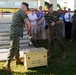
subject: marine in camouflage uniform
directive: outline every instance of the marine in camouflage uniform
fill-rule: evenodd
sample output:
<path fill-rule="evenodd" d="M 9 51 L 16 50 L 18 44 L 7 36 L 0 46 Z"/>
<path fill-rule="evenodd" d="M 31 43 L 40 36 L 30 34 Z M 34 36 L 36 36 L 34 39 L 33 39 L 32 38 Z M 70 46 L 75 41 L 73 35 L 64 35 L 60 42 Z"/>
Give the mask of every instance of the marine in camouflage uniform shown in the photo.
<path fill-rule="evenodd" d="M 15 56 L 16 60 L 16 64 L 21 64 L 24 62 L 20 61 L 19 56 L 19 41 L 21 36 L 22 38 L 23 34 L 23 30 L 25 22 L 29 24 L 30 25 L 31 25 L 29 21 L 27 16 L 25 14 L 26 9 L 27 11 L 28 5 L 26 2 L 23 2 L 21 5 L 21 9 L 15 13 L 14 13 L 11 26 L 10 29 L 10 39 L 11 43 L 10 44 L 10 48 L 9 53 L 7 59 L 6 64 L 3 65 L 3 68 L 9 72 L 11 72 L 10 65 L 10 63 L 14 56 Z"/>
<path fill-rule="evenodd" d="M 60 15 L 57 11 L 53 11 L 53 9 L 51 14 L 50 11 L 50 7 L 52 10 L 52 6 L 54 5 L 50 4 L 48 7 L 49 12 L 45 15 L 45 22 L 48 23 L 48 34 L 49 48 L 49 59 L 51 56 L 51 54 L 54 48 L 54 39 L 56 38 L 58 42 L 63 53 L 62 58 L 65 58 L 66 56 L 65 47 L 64 46 L 64 42 L 62 40 L 61 28 L 60 23 L 61 25 L 61 19 Z M 53 23 L 54 23 L 54 25 L 50 25 Z"/>
<path fill-rule="evenodd" d="M 10 51 L 8 57 L 8 61 L 11 61 L 15 54 L 16 59 L 19 59 L 19 41 L 20 37 L 24 36 L 23 35 L 23 32 L 24 24 L 28 19 L 24 12 L 20 9 L 20 10 L 15 13 L 14 13 L 12 21 L 12 24 L 10 28 L 10 41 L 11 39 L 10 47 Z"/>
<path fill-rule="evenodd" d="M 72 29 L 71 40 L 70 39 L 71 42 L 75 40 L 76 40 L 76 10 L 74 10 L 74 15 L 72 17 Z"/>

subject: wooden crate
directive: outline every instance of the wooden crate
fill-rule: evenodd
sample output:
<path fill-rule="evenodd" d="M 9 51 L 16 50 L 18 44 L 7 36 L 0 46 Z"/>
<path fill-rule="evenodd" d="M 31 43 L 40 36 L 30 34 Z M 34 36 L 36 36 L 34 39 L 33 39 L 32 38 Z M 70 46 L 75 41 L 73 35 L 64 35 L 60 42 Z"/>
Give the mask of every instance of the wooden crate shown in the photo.
<path fill-rule="evenodd" d="M 43 66 L 47 66 L 48 64 L 47 57 L 47 53 L 48 51 L 44 48 L 31 48 L 33 49 L 28 49 L 24 50 L 24 65 L 26 69 L 36 67 Z"/>

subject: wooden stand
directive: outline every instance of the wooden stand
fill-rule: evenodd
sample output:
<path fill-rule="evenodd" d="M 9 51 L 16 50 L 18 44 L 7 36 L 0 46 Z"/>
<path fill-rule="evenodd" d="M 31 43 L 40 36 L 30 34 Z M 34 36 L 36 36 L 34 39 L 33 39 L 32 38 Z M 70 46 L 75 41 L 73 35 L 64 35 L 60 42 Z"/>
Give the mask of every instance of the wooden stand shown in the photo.
<path fill-rule="evenodd" d="M 47 62 L 48 64 L 47 59 L 47 53 L 48 51 L 44 48 L 31 48 L 33 49 L 28 49 L 24 50 L 24 65 L 26 69 L 36 67 L 43 66 L 47 66 L 48 65 Z"/>

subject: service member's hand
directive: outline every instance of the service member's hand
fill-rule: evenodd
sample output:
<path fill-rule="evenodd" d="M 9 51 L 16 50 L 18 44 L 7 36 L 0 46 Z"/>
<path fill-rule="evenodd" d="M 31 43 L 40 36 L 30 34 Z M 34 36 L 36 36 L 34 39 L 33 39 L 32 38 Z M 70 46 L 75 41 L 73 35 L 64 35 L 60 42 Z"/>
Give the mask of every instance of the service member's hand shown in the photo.
<path fill-rule="evenodd" d="M 32 25 L 32 27 L 36 28 L 38 26 L 36 25 Z"/>
<path fill-rule="evenodd" d="M 37 26 L 38 25 L 34 25 L 35 29 Z"/>
<path fill-rule="evenodd" d="M 53 22 L 52 20 L 51 26 L 54 26 L 55 24 L 54 20 Z"/>

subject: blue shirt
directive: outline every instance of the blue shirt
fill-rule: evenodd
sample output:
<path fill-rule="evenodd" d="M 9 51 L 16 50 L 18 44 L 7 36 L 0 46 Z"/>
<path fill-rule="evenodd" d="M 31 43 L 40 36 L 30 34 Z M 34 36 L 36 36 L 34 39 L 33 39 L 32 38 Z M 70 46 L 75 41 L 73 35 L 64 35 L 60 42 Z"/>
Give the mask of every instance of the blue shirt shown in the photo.
<path fill-rule="evenodd" d="M 38 18 L 39 21 L 43 16 L 44 18 L 44 13 L 42 12 L 37 12 L 36 14 Z M 39 24 L 40 25 L 44 25 L 44 21 Z"/>
<path fill-rule="evenodd" d="M 64 14 L 60 14 L 60 17 L 62 17 L 62 21 L 66 20 L 64 18 Z"/>

